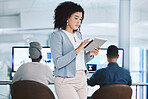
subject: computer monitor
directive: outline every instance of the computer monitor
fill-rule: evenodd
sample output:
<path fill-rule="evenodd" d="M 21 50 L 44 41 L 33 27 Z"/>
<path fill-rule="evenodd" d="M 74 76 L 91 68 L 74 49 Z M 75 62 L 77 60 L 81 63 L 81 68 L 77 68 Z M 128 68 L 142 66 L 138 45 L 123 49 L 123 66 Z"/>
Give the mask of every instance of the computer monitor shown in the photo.
<path fill-rule="evenodd" d="M 107 63 L 108 64 L 106 53 L 107 55 L 107 48 L 102 48 L 99 50 L 99 54 L 95 56 L 94 57 L 92 60 L 87 63 L 87 68 L 89 73 L 93 73 L 98 69 L 107 67 Z M 118 65 L 121 67 L 125 66 L 124 65 L 124 50 L 122 48 L 118 48 L 118 51 L 119 57 L 117 61 Z"/>
<path fill-rule="evenodd" d="M 29 47 L 25 47 L 15 46 L 16 47 L 12 47 L 12 72 L 16 72 L 19 67 L 23 64 L 29 62 L 31 62 L 31 58 L 29 58 Z M 42 47 L 41 53 L 42 51 L 42 56 L 41 63 L 46 64 L 50 67 L 52 71 L 54 70 L 54 66 L 51 55 L 51 51 L 50 47 Z"/>

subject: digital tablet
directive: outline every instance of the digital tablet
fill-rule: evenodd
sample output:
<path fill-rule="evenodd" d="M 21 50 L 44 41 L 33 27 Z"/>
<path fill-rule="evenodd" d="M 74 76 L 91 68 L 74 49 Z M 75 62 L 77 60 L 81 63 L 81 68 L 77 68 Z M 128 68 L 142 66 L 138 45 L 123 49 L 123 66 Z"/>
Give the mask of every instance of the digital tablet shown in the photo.
<path fill-rule="evenodd" d="M 90 41 L 87 45 L 84 46 L 84 50 L 89 51 L 93 51 L 95 47 L 96 48 L 101 47 L 107 40 L 95 38 L 94 39 Z"/>

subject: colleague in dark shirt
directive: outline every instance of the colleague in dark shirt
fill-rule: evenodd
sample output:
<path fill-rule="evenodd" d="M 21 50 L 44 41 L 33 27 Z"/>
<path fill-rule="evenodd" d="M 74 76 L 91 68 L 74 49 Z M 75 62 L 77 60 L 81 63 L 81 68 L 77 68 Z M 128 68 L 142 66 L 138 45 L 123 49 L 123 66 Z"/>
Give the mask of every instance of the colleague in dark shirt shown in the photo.
<path fill-rule="evenodd" d="M 118 53 L 118 48 L 116 46 L 112 45 L 108 47 L 107 52 L 107 58 L 109 63 L 107 67 L 105 68 L 99 69 L 88 79 L 87 80 L 88 85 L 92 86 L 99 85 L 101 86 L 111 84 L 122 84 L 131 85 L 132 82 L 131 77 L 129 71 L 121 67 L 119 67 L 118 63 L 117 65 L 117 60 L 119 56 Z"/>

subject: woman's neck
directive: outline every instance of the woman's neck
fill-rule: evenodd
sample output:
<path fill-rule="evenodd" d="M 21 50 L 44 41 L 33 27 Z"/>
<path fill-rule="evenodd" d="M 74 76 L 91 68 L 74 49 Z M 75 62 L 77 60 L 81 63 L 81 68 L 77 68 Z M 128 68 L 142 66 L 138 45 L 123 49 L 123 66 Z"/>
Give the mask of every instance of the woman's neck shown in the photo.
<path fill-rule="evenodd" d="M 73 29 L 68 26 L 67 26 L 65 30 L 66 31 L 70 33 L 74 34 Z"/>

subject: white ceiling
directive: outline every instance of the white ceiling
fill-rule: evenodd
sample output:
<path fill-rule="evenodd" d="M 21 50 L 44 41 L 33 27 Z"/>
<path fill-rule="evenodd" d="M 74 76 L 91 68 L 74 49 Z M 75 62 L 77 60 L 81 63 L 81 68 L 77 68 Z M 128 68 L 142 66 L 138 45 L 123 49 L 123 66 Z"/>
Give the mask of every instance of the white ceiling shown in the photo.
<path fill-rule="evenodd" d="M 60 2 L 67 1 L 65 0 L 0 0 L 0 17 L 7 16 L 19 15 L 21 11 L 50 11 L 50 10 L 55 8 Z M 140 33 L 138 37 L 146 39 L 148 30 L 147 27 L 148 29 L 148 8 L 147 3 L 148 5 L 148 0 L 131 0 L 131 17 L 132 23 L 134 23 L 134 25 L 131 25 L 132 29 L 133 29 L 132 31 L 134 34 L 134 31 L 135 28 L 140 27 L 142 28 L 140 29 L 135 30 L 136 31 L 140 31 L 138 32 L 144 31 L 144 37 L 141 36 Z M 88 10 L 92 7 L 94 6 L 100 8 L 107 8 L 118 7 L 119 5 L 119 0 L 70 0 L 68 1 L 73 1 L 79 3 L 85 8 Z M 140 12 L 140 15 L 138 16 L 136 15 L 135 16 L 135 12 L 139 14 Z M 4 33 L 3 35 L 0 29 L 0 33 L 3 37 Z M 8 33 L 9 36 L 10 32 L 10 30 Z M 99 27 L 100 25 L 98 24 L 97 26 Z M 12 32 L 11 30 L 11 34 L 13 34 Z M 133 22 L 136 22 L 136 25 L 135 23 Z M 114 14 L 116 13 L 111 13 Z M 140 16 L 140 20 L 139 17 L 139 16 Z M 110 10 L 112 10 L 111 8 Z M 136 18 L 138 17 L 138 19 Z M 46 31 L 45 29 L 44 31 Z M 23 30 L 22 32 L 24 32 Z M 5 35 L 7 35 L 6 33 Z M 2 42 L 1 40 L 0 42 Z"/>
<path fill-rule="evenodd" d="M 47 10 L 58 5 L 61 1 L 62 2 L 67 0 L 0 0 L 0 16 L 12 15 L 19 14 L 21 10 Z M 117 1 L 118 2 L 120 1 L 116 0 L 110 0 L 110 2 L 107 1 L 109 0 L 71 0 L 69 1 L 73 1 L 81 4 L 86 7 L 88 7 L 94 5 L 99 5 L 100 7 L 111 6 L 115 5 Z"/>
<path fill-rule="evenodd" d="M 55 8 L 60 2 L 67 1 L 65 0 L 0 0 L 0 16 L 16 15 L 20 13 L 23 10 L 31 11 L 34 10 L 48 10 L 52 8 Z M 86 8 L 91 6 L 92 7 L 93 5 L 97 5 L 99 7 L 108 7 L 117 5 L 118 7 L 119 0 L 108 0 L 110 1 L 106 0 L 69 0 L 72 1 L 79 3 L 84 7 Z M 131 5 L 133 6 L 130 6 L 134 9 L 142 11 L 148 11 L 148 5 L 147 7 L 148 1 L 148 0 L 131 0 Z"/>

